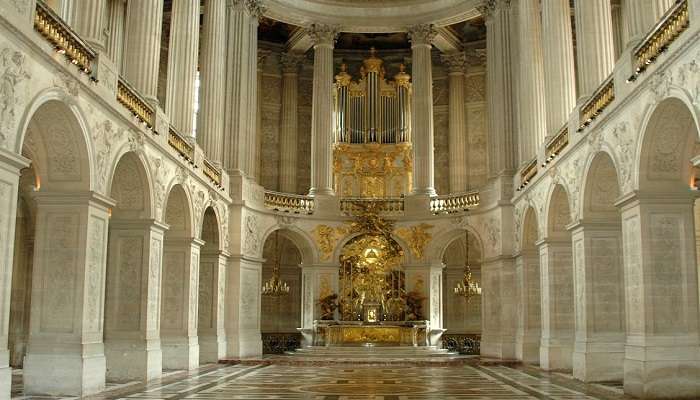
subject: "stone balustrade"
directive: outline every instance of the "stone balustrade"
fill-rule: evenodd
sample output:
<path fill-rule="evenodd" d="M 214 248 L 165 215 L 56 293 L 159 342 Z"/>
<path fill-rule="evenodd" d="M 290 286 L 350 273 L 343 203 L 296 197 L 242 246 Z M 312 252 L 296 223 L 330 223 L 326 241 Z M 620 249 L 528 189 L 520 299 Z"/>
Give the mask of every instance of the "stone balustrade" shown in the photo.
<path fill-rule="evenodd" d="M 583 131 L 588 126 L 612 103 L 615 98 L 615 89 L 613 76 L 612 75 L 603 82 L 586 103 L 582 106 L 580 115 L 578 132 Z"/>
<path fill-rule="evenodd" d="M 168 144 L 177 151 L 180 156 L 181 156 L 190 163 L 194 165 L 194 157 L 195 149 L 193 145 L 191 144 L 171 125 L 169 128 L 168 139 Z"/>
<path fill-rule="evenodd" d="M 520 191 L 526 187 L 530 182 L 538 173 L 537 162 L 536 158 L 526 164 L 526 166 L 521 170 L 520 175 L 520 185 L 516 191 Z"/>
<path fill-rule="evenodd" d="M 309 196 L 269 191 L 266 190 L 264 196 L 264 204 L 267 208 L 278 211 L 297 214 L 313 214 L 314 210 L 314 198 Z"/>
<path fill-rule="evenodd" d="M 473 191 L 461 194 L 454 194 L 432 197 L 430 203 L 430 211 L 434 214 L 452 214 L 467 211 L 479 205 L 480 199 L 480 195 L 478 191 Z"/>
<path fill-rule="evenodd" d="M 119 77 L 117 84 L 117 101 L 121 104 L 134 115 L 137 119 L 149 129 L 156 133 L 155 128 L 155 113 L 153 108 L 143 98 L 136 89 L 131 86 L 123 77 Z"/>
<path fill-rule="evenodd" d="M 675 39 L 689 27 L 690 19 L 687 0 L 677 1 L 665 14 L 663 18 L 659 21 L 636 48 L 633 53 L 634 59 L 634 73 L 628 78 L 628 82 L 635 81 L 640 74 L 644 73 L 650 64 L 654 63 L 658 56 L 665 52 Z"/>
<path fill-rule="evenodd" d="M 222 187 L 222 171 L 211 163 L 211 162 L 206 159 L 202 159 L 202 169 L 205 175 L 218 187 Z"/>
<path fill-rule="evenodd" d="M 37 0 L 34 18 L 34 29 L 38 32 L 48 41 L 52 44 L 57 52 L 64 55 L 70 62 L 78 67 L 80 71 L 88 75 L 93 81 L 97 80 L 93 66 L 97 56 L 95 51 L 82 40 L 74 30 L 70 27 L 42 0 Z"/>
<path fill-rule="evenodd" d="M 544 167 L 556 158 L 566 147 L 569 143 L 569 135 L 568 126 L 564 125 L 552 139 L 546 144 L 545 149 L 545 159 L 542 165 Z"/>

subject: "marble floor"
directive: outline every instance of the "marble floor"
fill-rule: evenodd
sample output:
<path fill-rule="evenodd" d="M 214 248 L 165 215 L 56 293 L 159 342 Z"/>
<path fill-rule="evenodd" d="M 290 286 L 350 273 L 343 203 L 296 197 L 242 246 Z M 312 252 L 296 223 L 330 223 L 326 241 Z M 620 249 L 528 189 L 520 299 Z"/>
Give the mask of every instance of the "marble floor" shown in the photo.
<path fill-rule="evenodd" d="M 146 384 L 112 385 L 106 393 L 91 398 L 98 399 L 261 399 L 353 400 L 358 399 L 393 400 L 438 399 L 443 400 L 484 399 L 597 399 L 610 400 L 627 399 L 615 385 L 584 385 L 561 373 L 548 374 L 531 367 L 516 367 L 475 363 L 471 365 L 444 367 L 401 367 L 345 366 L 341 367 L 270 365 L 210 365 L 188 373 L 174 373 L 158 381 Z M 13 398 L 30 399 L 55 399 L 47 397 L 22 396 L 20 386 L 13 391 Z"/>

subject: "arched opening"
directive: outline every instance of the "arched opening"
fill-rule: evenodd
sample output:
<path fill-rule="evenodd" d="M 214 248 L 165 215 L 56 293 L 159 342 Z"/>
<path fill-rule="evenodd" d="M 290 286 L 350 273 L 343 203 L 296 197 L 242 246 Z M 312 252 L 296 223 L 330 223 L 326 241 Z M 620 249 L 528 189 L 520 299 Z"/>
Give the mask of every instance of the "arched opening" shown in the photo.
<path fill-rule="evenodd" d="M 270 354 L 277 354 L 296 349 L 301 346 L 301 336 L 297 331 L 301 322 L 301 313 L 302 301 L 301 296 L 302 258 L 300 249 L 285 234 L 283 230 L 276 230 L 268 236 L 263 248 L 262 283 L 270 282 L 276 272 L 282 282 L 286 283 L 289 289 L 288 293 L 281 295 L 267 294 L 263 292 L 261 302 L 261 327 L 263 342 L 263 353 Z M 327 281 L 323 289 L 330 292 L 330 285 Z"/>
<path fill-rule="evenodd" d="M 700 364 L 698 324 L 698 284 L 695 248 L 696 243 L 693 211 L 696 194 L 691 188 L 690 182 L 693 171 L 691 159 L 696 152 L 699 138 L 697 125 L 691 108 L 678 98 L 668 98 L 657 105 L 644 126 L 638 164 L 638 192 L 621 201 L 625 277 L 627 342 L 624 364 L 624 388 L 628 394 L 640 397 L 682 397 L 691 398 L 700 396 Z M 676 371 L 672 376 L 664 373 L 670 369 Z"/>
<path fill-rule="evenodd" d="M 571 234 L 567 227 L 571 221 L 571 216 L 567 194 L 562 185 L 556 185 L 551 194 L 546 224 L 546 236 L 539 244 L 541 279 L 542 339 L 540 349 L 540 366 L 546 370 L 571 370 L 574 339 L 574 270 L 572 262 L 572 249 Z"/>
<path fill-rule="evenodd" d="M 160 264 L 164 227 L 154 222 L 151 211 L 151 197 L 146 168 L 139 156 L 134 153 L 127 153 L 118 160 L 111 182 L 110 195 L 115 201 L 109 227 L 109 244 L 107 258 L 104 329 L 105 354 L 107 359 L 107 380 L 113 382 L 145 381 L 160 376 L 162 368 L 159 342 L 153 333 L 157 331 L 157 319 Z"/>
<path fill-rule="evenodd" d="M 31 160 L 31 166 L 21 172 L 17 219 L 10 312 L 10 353 L 13 366 L 22 368 L 24 394 L 87 395 L 101 391 L 105 386 L 104 354 L 101 346 L 103 286 L 109 206 L 109 202 L 91 192 L 90 158 L 86 138 L 77 115 L 69 106 L 59 100 L 49 100 L 37 108 L 28 123 L 22 146 L 22 155 Z"/>
<path fill-rule="evenodd" d="M 442 335 L 443 347 L 453 351 L 469 354 L 479 354 L 479 348 L 476 344 L 480 341 L 482 320 L 481 309 L 481 295 L 476 295 L 468 299 L 454 294 L 454 289 L 458 283 L 463 281 L 465 273 L 465 265 L 469 266 L 473 280 L 481 285 L 481 273 L 482 251 L 481 245 L 477 238 L 474 234 L 468 234 L 463 233 L 448 244 L 441 259 L 444 265 L 443 274 L 443 327 L 447 331 Z"/>
<path fill-rule="evenodd" d="M 612 159 L 607 153 L 601 152 L 594 156 L 585 179 L 583 198 L 582 220 L 572 229 L 576 288 L 576 350 L 574 354 L 574 377 L 587 382 L 596 381 L 622 381 L 622 371 L 624 358 L 625 328 L 624 275 L 621 244 L 622 236 L 620 213 L 615 204 L 620 195 L 618 175 Z"/>
<path fill-rule="evenodd" d="M 200 363 L 215 363 L 226 355 L 226 339 L 224 329 L 224 301 L 225 279 L 227 258 L 221 250 L 220 241 L 220 226 L 216 213 L 212 207 L 208 207 L 205 211 L 202 221 L 201 237 L 204 242 L 201 250 L 199 270 L 198 323 L 197 328 L 200 350 Z"/>
<path fill-rule="evenodd" d="M 183 186 L 177 184 L 172 187 L 168 196 L 165 211 L 165 222 L 169 227 L 165 234 L 163 258 L 161 297 L 161 316 L 160 321 L 163 370 L 190 370 L 199 366 L 199 346 L 197 336 L 197 317 L 198 305 L 199 253 L 202 241 L 194 238 L 189 198 Z"/>
<path fill-rule="evenodd" d="M 529 363 L 539 363 L 541 329 L 541 301 L 540 278 L 540 266 L 538 250 L 536 244 L 539 238 L 539 232 L 536 212 L 533 207 L 528 207 L 523 217 L 521 239 L 521 249 L 515 260 L 515 269 L 517 297 L 517 314 L 518 318 L 516 332 L 516 359 Z"/>

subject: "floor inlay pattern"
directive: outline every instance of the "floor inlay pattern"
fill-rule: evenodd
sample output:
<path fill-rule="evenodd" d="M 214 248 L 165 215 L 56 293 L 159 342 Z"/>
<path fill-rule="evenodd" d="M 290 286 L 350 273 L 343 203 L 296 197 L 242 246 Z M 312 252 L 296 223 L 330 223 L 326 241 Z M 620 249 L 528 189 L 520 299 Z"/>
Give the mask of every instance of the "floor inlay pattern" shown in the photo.
<path fill-rule="evenodd" d="M 363 399 L 386 400 L 456 400 L 479 399 L 612 400 L 618 400 L 624 397 L 611 392 L 603 395 L 591 385 L 582 384 L 549 374 L 539 372 L 534 368 L 523 368 L 495 365 L 471 365 L 431 368 L 413 366 L 397 367 L 347 366 L 339 367 L 319 366 L 259 365 L 222 365 L 181 375 L 177 379 L 165 380 L 118 390 L 94 398 L 101 399 L 189 399 L 214 400 L 229 399 L 252 400 L 295 400 L 299 399 L 322 400 L 352 400 Z"/>

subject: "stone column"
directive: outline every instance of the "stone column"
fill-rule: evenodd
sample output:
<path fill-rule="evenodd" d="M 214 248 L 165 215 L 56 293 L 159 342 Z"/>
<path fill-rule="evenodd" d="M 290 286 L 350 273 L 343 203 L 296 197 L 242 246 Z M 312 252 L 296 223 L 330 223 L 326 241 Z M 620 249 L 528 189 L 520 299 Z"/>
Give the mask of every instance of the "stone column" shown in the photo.
<path fill-rule="evenodd" d="M 254 136 L 256 132 L 257 86 L 257 35 L 258 19 L 262 12 L 261 7 L 258 0 L 236 0 L 229 6 L 227 63 L 226 112 L 227 117 L 225 127 L 223 164 L 228 172 L 255 178 L 250 175 L 252 171 L 254 144 Z"/>
<path fill-rule="evenodd" d="M 425 298 L 423 306 L 423 318 L 429 321 L 430 330 L 428 339 L 429 345 L 436 345 L 438 342 L 443 332 L 443 309 L 442 305 L 443 301 L 443 280 L 442 278 L 444 265 L 441 263 L 430 265 L 404 265 L 406 285 L 407 292 L 414 291 L 422 294 Z"/>
<path fill-rule="evenodd" d="M 519 0 L 519 57 L 518 63 L 519 67 L 518 81 L 520 86 L 519 94 L 520 118 L 520 124 L 521 134 L 519 139 L 521 164 L 536 157 L 539 148 L 544 142 L 546 131 L 544 76 L 541 30 L 541 21 L 539 9 L 539 0 Z"/>
<path fill-rule="evenodd" d="M 339 279 L 339 269 L 338 265 L 332 264 L 319 264 L 317 265 L 302 265 L 301 316 L 301 321 L 302 333 L 305 344 L 312 345 L 314 321 L 320 319 L 320 310 L 318 301 L 321 297 L 331 293 L 339 293 L 338 283 Z"/>
<path fill-rule="evenodd" d="M 166 238 L 164 249 L 162 284 L 161 314 L 161 342 L 164 369 L 181 369 L 190 370 L 199 367 L 199 346 L 197 334 L 197 315 L 198 303 L 200 247 L 204 244 L 200 239 L 178 238 Z"/>
<path fill-rule="evenodd" d="M 503 359 L 515 359 L 516 355 L 515 341 L 516 331 L 516 293 L 514 259 L 506 257 L 498 257 L 482 261 L 482 332 L 481 355 Z"/>
<path fill-rule="evenodd" d="M 253 154 L 251 166 L 251 176 L 253 176 L 257 182 L 261 182 L 261 164 L 264 160 L 261 160 L 261 148 L 263 139 L 262 122 L 262 116 L 263 112 L 262 105 L 262 95 L 257 95 L 256 116 L 256 129 L 253 144 Z M 262 93 L 263 87 L 263 76 L 265 63 L 271 52 L 268 50 L 258 50 L 257 56 L 256 83 L 256 93 Z"/>
<path fill-rule="evenodd" d="M 260 327 L 262 271 L 262 260 L 244 256 L 232 257 L 227 271 L 225 319 L 227 342 L 227 356 L 234 358 L 258 358 L 262 356 L 262 344 Z"/>
<path fill-rule="evenodd" d="M 225 89 L 225 64 L 222 60 L 226 59 L 226 0 L 207 0 L 205 4 L 200 65 L 200 108 L 198 116 L 197 142 L 202 148 L 206 157 L 217 165 L 221 165 L 222 159 L 222 148 L 224 131 Z"/>
<path fill-rule="evenodd" d="M 106 50 L 109 57 L 116 66 L 118 71 L 122 71 L 122 57 L 124 45 L 126 4 L 125 0 L 109 0 L 108 6 L 109 6 L 108 14 L 109 18 L 107 23 L 108 31 L 108 36 L 106 44 L 107 49 Z"/>
<path fill-rule="evenodd" d="M 218 250 L 205 248 L 201 254 L 199 277 L 199 287 L 198 334 L 200 349 L 200 363 L 215 363 L 226 356 L 226 337 L 224 323 L 226 272 L 226 268 L 228 261 L 228 256 Z"/>
<path fill-rule="evenodd" d="M 299 79 L 298 74 L 299 67 L 305 58 L 302 54 L 286 53 L 281 55 L 282 73 L 282 101 L 281 108 L 280 141 L 279 191 L 286 193 L 297 193 L 297 186 L 298 118 L 298 83 Z"/>
<path fill-rule="evenodd" d="M 173 1 L 171 16 L 166 99 L 166 105 L 165 109 L 171 124 L 184 136 L 194 139 L 193 124 L 195 92 L 195 86 L 199 48 L 199 35 L 200 15 L 199 2 L 193 1 Z"/>
<path fill-rule="evenodd" d="M 1 310 L 2 316 L 0 322 L 0 372 L 0 397 L 10 398 L 12 375 L 9 365 L 9 356 L 8 346 L 10 311 L 14 249 L 15 227 L 16 223 L 18 191 L 20 170 L 30 165 L 30 160 L 0 148 L 0 291 L 1 295 L 0 302 L 4 305 Z"/>
<path fill-rule="evenodd" d="M 115 206 L 105 198 L 92 192 L 59 194 L 37 192 L 35 196 L 36 206 L 36 234 L 34 254 L 29 342 L 24 362 L 24 389 L 26 394 L 42 394 L 84 396 L 104 391 L 106 370 L 103 343 L 103 304 L 109 208 Z"/>
<path fill-rule="evenodd" d="M 541 333 L 540 276 L 538 254 L 531 250 L 523 250 L 515 259 L 515 280 L 517 287 L 517 321 L 515 359 L 529 363 L 538 363 Z"/>
<path fill-rule="evenodd" d="M 331 166 L 332 162 L 333 122 L 333 80 L 334 76 L 333 61 L 333 49 L 337 31 L 335 27 L 313 24 L 309 30 L 314 46 L 314 61 L 312 107 L 311 170 L 311 188 L 309 194 L 314 195 L 334 195 Z"/>
<path fill-rule="evenodd" d="M 82 0 L 72 8 L 71 24 L 80 37 L 84 40 L 95 50 L 100 52 L 105 50 L 105 39 L 104 35 L 105 23 L 104 19 L 107 0 Z"/>
<path fill-rule="evenodd" d="M 545 370 L 572 370 L 572 355 L 574 339 L 574 323 L 573 272 L 571 250 L 571 243 L 546 239 L 539 242 L 541 303 L 541 325 L 540 366 Z"/>
<path fill-rule="evenodd" d="M 611 0 L 576 0 L 575 6 L 576 20 L 577 54 L 580 96 L 583 97 L 590 96 L 593 92 L 612 72 L 615 60 L 614 51 L 614 40 L 612 27 Z"/>
<path fill-rule="evenodd" d="M 688 192 L 679 194 L 666 192 L 659 195 L 647 194 L 643 197 L 628 196 L 618 203 L 622 213 L 622 230 L 627 332 L 624 366 L 624 389 L 626 394 L 641 398 L 700 398 L 700 382 L 697 378 L 700 367 L 700 347 L 698 319 L 698 273 L 695 261 L 695 243 L 693 221 L 693 199 Z"/>
<path fill-rule="evenodd" d="M 629 42 L 626 45 L 636 45 L 661 18 L 665 12 L 669 9 L 675 0 L 621 0 L 625 8 L 624 13 L 625 24 L 627 29 Z"/>
<path fill-rule="evenodd" d="M 468 171 L 468 164 L 467 133 L 465 119 L 465 66 L 466 60 L 463 51 L 443 56 L 443 62 L 449 67 L 449 184 L 450 193 L 458 193 L 467 191 Z"/>
<path fill-rule="evenodd" d="M 436 35 L 436 31 L 432 25 L 420 25 L 409 28 L 409 37 L 411 42 L 412 56 L 412 100 L 411 111 L 412 137 L 414 157 L 413 166 L 413 193 L 419 195 L 435 196 L 436 192 L 434 188 L 434 151 L 432 73 L 432 60 L 431 55 L 432 41 Z"/>
<path fill-rule="evenodd" d="M 570 13 L 570 5 L 569 0 L 549 0 L 542 3 L 542 39 L 544 46 L 543 56 L 544 62 L 544 74 L 547 122 L 547 135 L 553 135 L 568 122 L 568 118 L 576 103 L 576 84 L 575 77 L 573 36 Z"/>
<path fill-rule="evenodd" d="M 140 1 L 127 1 L 126 32 L 123 59 L 123 73 L 127 81 L 132 85 L 148 100 L 157 105 L 157 94 L 158 76 L 160 61 L 160 54 L 163 6 L 163 0 L 142 0 Z"/>
<path fill-rule="evenodd" d="M 585 382 L 604 381 L 623 381 L 623 375 L 625 336 L 625 308 L 624 285 L 621 248 L 621 226 L 617 221 L 612 223 L 588 222 L 575 224 L 572 231 L 575 291 L 575 341 L 573 357 L 573 371 L 574 377 Z"/>
<path fill-rule="evenodd" d="M 162 357 L 160 331 L 160 294 L 164 233 L 167 227 L 153 220 L 111 220 L 110 225 L 105 307 L 105 353 L 107 360 L 107 379 L 113 381 L 131 381 L 136 380 L 147 381 L 162 376 Z"/>
<path fill-rule="evenodd" d="M 513 85 L 511 71 L 511 42 L 509 29 L 510 25 L 510 0 L 496 0 L 478 8 L 486 20 L 487 32 L 487 87 L 489 140 L 488 149 L 490 178 L 506 175 L 512 175 L 515 169 L 516 161 L 516 153 L 513 135 L 513 110 L 511 100 L 513 93 Z"/>

